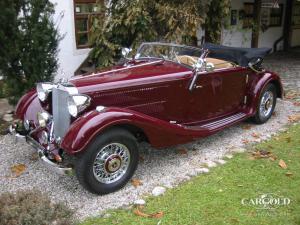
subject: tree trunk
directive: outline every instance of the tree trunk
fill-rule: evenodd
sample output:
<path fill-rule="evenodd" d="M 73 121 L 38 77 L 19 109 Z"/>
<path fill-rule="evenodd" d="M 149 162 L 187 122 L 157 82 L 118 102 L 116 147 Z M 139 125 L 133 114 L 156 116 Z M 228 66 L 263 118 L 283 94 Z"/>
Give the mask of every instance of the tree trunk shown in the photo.
<path fill-rule="evenodd" d="M 257 48 L 258 46 L 259 38 L 260 26 L 261 12 L 262 0 L 255 0 L 254 4 L 254 8 L 253 23 L 252 34 L 251 47 L 253 48 Z"/>
<path fill-rule="evenodd" d="M 284 50 L 286 51 L 290 48 L 291 44 L 292 28 L 291 30 L 292 22 L 292 9 L 294 2 L 294 0 L 287 0 L 286 3 L 286 7 L 284 23 L 283 35 L 284 39 Z"/>

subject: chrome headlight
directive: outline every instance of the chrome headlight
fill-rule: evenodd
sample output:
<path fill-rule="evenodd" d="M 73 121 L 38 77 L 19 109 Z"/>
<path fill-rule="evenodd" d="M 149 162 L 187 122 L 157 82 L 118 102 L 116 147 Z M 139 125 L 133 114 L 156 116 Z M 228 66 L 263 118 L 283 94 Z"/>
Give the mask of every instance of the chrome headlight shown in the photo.
<path fill-rule="evenodd" d="M 78 94 L 79 95 L 73 95 L 69 96 L 67 103 L 68 107 L 68 110 L 71 115 L 71 116 L 75 117 L 81 112 L 87 108 L 90 104 L 91 99 L 90 97 L 86 95 L 82 95 Z"/>
<path fill-rule="evenodd" d="M 36 87 L 37 92 L 38 96 L 38 97 L 40 100 L 40 101 L 44 102 L 47 98 L 49 94 L 52 90 L 54 86 L 54 84 L 50 83 L 38 83 Z"/>
<path fill-rule="evenodd" d="M 50 114 L 49 114 L 46 112 L 38 112 L 37 115 L 38 125 L 41 127 L 46 127 L 46 126 L 50 119 Z"/>

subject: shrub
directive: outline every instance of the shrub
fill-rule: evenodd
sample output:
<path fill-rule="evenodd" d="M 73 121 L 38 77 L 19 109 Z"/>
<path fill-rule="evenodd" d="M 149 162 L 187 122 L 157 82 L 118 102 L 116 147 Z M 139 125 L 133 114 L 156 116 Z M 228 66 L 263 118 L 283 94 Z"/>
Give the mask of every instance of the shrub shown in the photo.
<path fill-rule="evenodd" d="M 0 195 L 0 225 L 49 225 L 53 224 L 58 225 L 69 225 L 73 224 L 73 218 L 72 220 L 73 211 L 66 206 L 62 204 L 55 204 L 51 203 L 49 197 L 39 191 L 20 191 L 14 194 L 10 193 L 5 193 Z"/>
<path fill-rule="evenodd" d="M 3 1 L 0 1 L 0 42 L 1 46 L 0 51 L 0 75 L 3 76 L 10 102 L 15 104 L 20 96 L 29 89 L 35 86 L 35 83 L 41 81 L 51 81 L 57 69 L 57 54 L 58 42 L 60 38 L 52 17 L 55 11 L 54 6 L 49 0 L 15 0 Z"/>

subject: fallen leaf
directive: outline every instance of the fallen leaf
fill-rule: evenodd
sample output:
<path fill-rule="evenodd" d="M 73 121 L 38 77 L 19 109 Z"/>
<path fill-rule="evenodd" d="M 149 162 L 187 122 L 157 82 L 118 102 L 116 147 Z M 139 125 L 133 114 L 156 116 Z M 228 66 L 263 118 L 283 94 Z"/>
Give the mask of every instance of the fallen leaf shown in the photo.
<path fill-rule="evenodd" d="M 144 162 L 145 158 L 141 155 L 139 157 L 139 161 L 142 162 Z"/>
<path fill-rule="evenodd" d="M 242 129 L 247 130 L 251 129 L 253 127 L 251 125 L 247 124 L 248 125 L 244 125 L 243 124 Z"/>
<path fill-rule="evenodd" d="M 142 212 L 140 207 L 136 207 L 138 208 L 134 209 L 133 213 L 138 216 L 146 218 L 159 218 L 163 217 L 164 213 L 162 211 L 150 214 L 149 214 Z"/>
<path fill-rule="evenodd" d="M 294 102 L 293 105 L 297 107 L 300 107 L 300 102 L 296 101 L 298 102 Z"/>
<path fill-rule="evenodd" d="M 153 214 L 151 214 L 151 218 L 162 218 L 164 215 L 165 214 L 161 211 Z"/>
<path fill-rule="evenodd" d="M 19 164 L 15 165 L 11 167 L 11 170 L 14 174 L 15 179 L 17 177 L 18 177 L 23 174 L 26 169 L 26 165 L 22 164 Z"/>
<path fill-rule="evenodd" d="M 37 161 L 39 158 L 38 154 L 35 152 L 30 156 L 30 160 L 35 161 Z"/>
<path fill-rule="evenodd" d="M 277 160 L 277 156 L 273 155 L 271 156 L 270 157 L 271 162 L 272 161 L 276 161 Z"/>
<path fill-rule="evenodd" d="M 293 173 L 291 172 L 287 172 L 285 175 L 289 177 L 293 175 Z"/>
<path fill-rule="evenodd" d="M 248 139 L 244 139 L 242 140 L 243 144 L 248 144 L 250 141 Z"/>
<path fill-rule="evenodd" d="M 178 151 L 177 152 L 182 155 L 184 155 L 188 154 L 188 150 L 185 148 L 180 148 L 176 150 Z"/>
<path fill-rule="evenodd" d="M 289 91 L 291 92 L 286 93 L 285 98 L 288 99 L 293 99 L 297 98 L 298 94 L 298 93 L 294 91 Z"/>
<path fill-rule="evenodd" d="M 257 150 L 253 152 L 252 151 L 250 158 L 251 160 L 256 159 L 266 158 L 270 158 L 270 160 L 275 161 L 277 159 L 277 155 L 276 157 L 272 152 L 264 150 Z"/>
<path fill-rule="evenodd" d="M 287 143 L 290 143 L 291 141 L 291 137 L 287 137 L 285 138 Z"/>
<path fill-rule="evenodd" d="M 132 185 L 135 187 L 141 186 L 142 184 L 141 180 L 133 178 L 131 181 Z"/>
<path fill-rule="evenodd" d="M 252 137 L 256 138 L 260 138 L 260 135 L 257 133 L 252 133 L 252 135 L 251 133 Z"/>
<path fill-rule="evenodd" d="M 288 116 L 288 121 L 293 123 L 294 122 L 298 122 L 300 119 L 300 113 L 299 113 L 297 114 L 296 114 Z"/>
<path fill-rule="evenodd" d="M 279 164 L 278 164 L 281 168 L 286 169 L 287 167 L 286 162 L 285 164 L 284 160 L 280 159 L 279 162 Z"/>

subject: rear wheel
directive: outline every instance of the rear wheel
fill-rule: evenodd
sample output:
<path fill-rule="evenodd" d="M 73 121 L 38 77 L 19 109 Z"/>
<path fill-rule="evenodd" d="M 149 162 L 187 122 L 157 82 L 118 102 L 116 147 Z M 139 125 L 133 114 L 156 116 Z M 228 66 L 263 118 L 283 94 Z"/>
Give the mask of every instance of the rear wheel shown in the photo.
<path fill-rule="evenodd" d="M 263 90 L 261 93 L 258 105 L 256 114 L 253 118 L 254 122 L 258 124 L 262 124 L 269 120 L 270 116 L 271 117 L 276 105 L 276 101 L 277 97 L 276 87 L 272 84 L 268 84 Z"/>
<path fill-rule="evenodd" d="M 128 182 L 136 170 L 138 163 L 138 149 L 135 137 L 130 133 L 125 130 L 116 128 L 117 129 L 112 129 L 98 136 L 89 146 L 83 154 L 79 156 L 75 169 L 78 180 L 86 189 L 95 194 L 107 194 L 120 189 Z"/>

